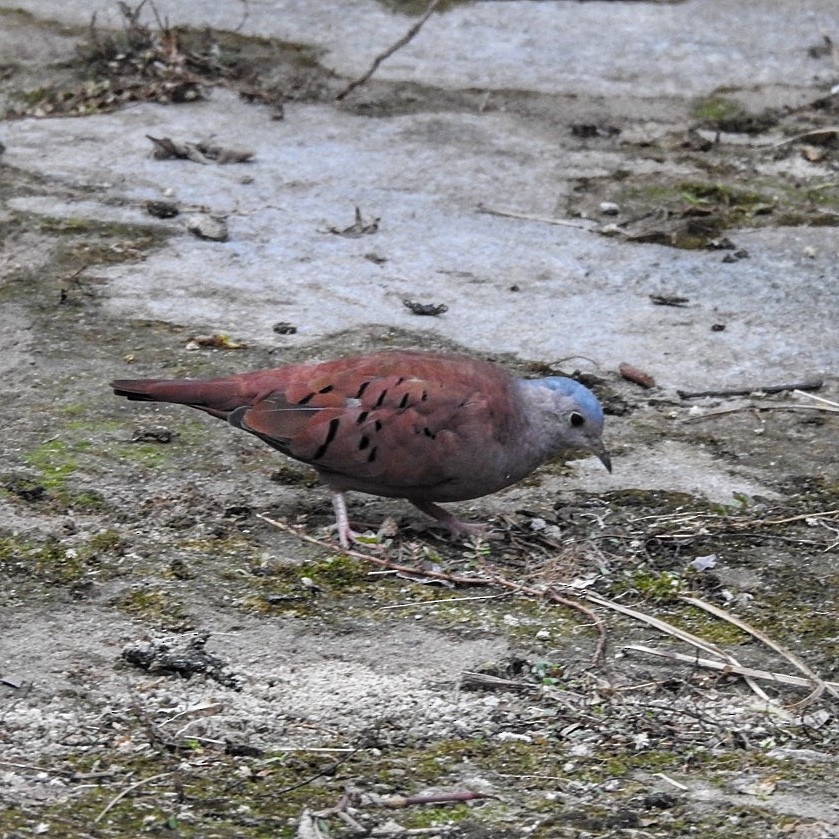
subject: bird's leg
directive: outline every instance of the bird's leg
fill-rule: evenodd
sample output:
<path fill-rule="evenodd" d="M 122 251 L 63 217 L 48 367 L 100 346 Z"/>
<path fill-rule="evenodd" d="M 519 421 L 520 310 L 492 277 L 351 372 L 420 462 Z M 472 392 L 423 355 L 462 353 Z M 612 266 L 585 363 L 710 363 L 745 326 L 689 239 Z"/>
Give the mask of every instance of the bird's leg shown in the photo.
<path fill-rule="evenodd" d="M 358 543 L 358 536 L 350 527 L 344 492 L 332 491 L 332 501 L 336 519 L 336 528 L 341 548 L 348 549 L 351 543 Z"/>
<path fill-rule="evenodd" d="M 411 500 L 411 503 L 419 510 L 435 519 L 448 529 L 453 538 L 464 536 L 479 535 L 485 534 L 486 528 L 481 525 L 464 522 L 458 519 L 447 510 L 432 502 Z"/>

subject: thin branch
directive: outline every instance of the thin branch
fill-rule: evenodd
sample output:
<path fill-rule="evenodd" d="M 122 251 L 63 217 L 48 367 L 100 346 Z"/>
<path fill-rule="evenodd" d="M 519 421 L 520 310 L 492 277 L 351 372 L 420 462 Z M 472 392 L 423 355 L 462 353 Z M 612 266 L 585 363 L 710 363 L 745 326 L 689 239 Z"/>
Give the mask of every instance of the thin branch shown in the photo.
<path fill-rule="evenodd" d="M 754 679 L 765 678 L 779 682 L 812 687 L 811 694 L 790 707 L 802 708 L 816 700 L 825 692 L 839 698 L 839 687 L 823 679 L 796 655 L 735 616 L 718 607 L 697 598 L 683 595 L 680 600 L 710 613 L 758 639 L 788 661 L 808 678 L 788 683 L 784 677 L 764 671 L 756 671 L 742 664 L 732 655 L 716 645 L 661 619 L 589 591 L 581 591 L 570 586 L 536 587 L 509 580 L 495 572 L 486 577 L 464 577 L 441 572 L 427 571 L 396 564 L 386 558 L 351 550 L 338 549 L 330 543 L 316 539 L 285 523 L 273 520 L 263 514 L 257 514 L 259 518 L 307 542 L 411 576 L 439 579 L 454 584 L 481 586 L 497 586 L 518 594 L 543 599 L 566 606 L 584 614 L 598 630 L 599 638 L 594 658 L 595 664 L 603 654 L 607 638 L 605 622 L 593 610 L 579 601 L 585 600 L 594 605 L 610 609 L 647 624 L 672 637 L 683 641 L 719 659 L 718 663 L 704 665 L 740 674 L 755 694 L 767 704 L 773 702 Z M 839 511 L 832 510 L 821 513 L 811 513 L 760 521 L 763 525 L 783 524 L 831 515 Z M 675 517 L 653 516 L 646 519 L 671 519 Z M 694 657 L 685 657 L 691 661 L 705 661 Z M 703 517 L 690 515 L 689 520 Z"/>
<path fill-rule="evenodd" d="M 395 563 L 387 559 L 359 551 L 337 547 L 329 542 L 308 535 L 282 521 L 272 519 L 264 514 L 256 513 L 257 517 L 305 542 L 322 547 L 334 553 L 338 553 L 372 563 L 380 567 L 413 577 L 430 578 L 461 585 L 484 586 L 491 584 L 488 578 L 468 577 L 429 570 L 423 570 Z"/>
<path fill-rule="evenodd" d="M 839 413 L 839 406 L 833 407 L 834 403 L 824 400 L 820 400 L 828 403 L 826 405 L 778 404 L 761 404 L 751 403 L 744 405 L 713 410 L 700 415 L 687 417 L 681 420 L 681 424 L 688 424 L 743 411 L 750 410 L 760 412 L 769 410 L 790 411 L 823 411 L 829 413 Z M 802 392 L 801 395 L 809 395 Z"/>
<path fill-rule="evenodd" d="M 458 604 L 467 601 L 481 601 L 497 599 L 501 599 L 510 596 L 506 593 L 501 594 L 447 598 L 431 600 L 424 600 L 420 603 L 413 602 L 403 603 L 379 607 L 379 611 L 398 609 L 423 607 L 443 604 L 447 605 L 454 604 Z"/>
<path fill-rule="evenodd" d="M 653 777 L 659 777 L 664 781 L 670 784 L 676 788 L 682 791 L 689 791 L 689 787 L 676 781 L 665 774 L 660 772 L 654 773 Z"/>
<path fill-rule="evenodd" d="M 757 392 L 771 394 L 798 390 L 802 391 L 819 390 L 823 385 L 823 379 L 817 378 L 798 383 L 723 390 L 689 391 L 677 390 L 678 395 L 683 399 L 710 397 L 747 396 Z"/>
<path fill-rule="evenodd" d="M 805 391 L 796 390 L 792 392 L 798 396 L 805 397 L 809 399 L 814 400 L 836 409 L 839 410 L 839 403 L 824 398 L 811 393 L 803 392 Z"/>
<path fill-rule="evenodd" d="M 299 782 L 281 789 L 277 791 L 277 795 L 281 796 L 310 784 L 321 777 L 328 776 L 332 776 L 339 767 L 353 758 L 353 757 L 363 749 L 360 747 L 353 749 L 342 757 L 321 770 Z"/>
<path fill-rule="evenodd" d="M 370 79 L 381 63 L 412 40 L 431 16 L 442 0 L 430 0 L 429 4 L 421 17 L 410 27 L 406 33 L 391 46 L 376 57 L 367 72 L 360 77 L 350 83 L 336 96 L 336 100 L 341 101 L 352 91 Z"/>
<path fill-rule="evenodd" d="M 518 219 L 574 228 L 592 232 L 597 232 L 595 226 L 569 220 L 540 216 L 512 211 L 506 211 L 494 209 L 481 204 L 478 207 L 478 212 L 501 217 Z"/>

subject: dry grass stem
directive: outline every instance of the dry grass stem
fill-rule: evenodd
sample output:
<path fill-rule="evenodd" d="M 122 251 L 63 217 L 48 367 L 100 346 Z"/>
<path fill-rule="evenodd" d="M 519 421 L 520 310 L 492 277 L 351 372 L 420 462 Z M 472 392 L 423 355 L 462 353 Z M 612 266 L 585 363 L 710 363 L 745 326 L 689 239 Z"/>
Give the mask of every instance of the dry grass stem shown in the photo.
<path fill-rule="evenodd" d="M 746 405 L 718 409 L 709 411 L 704 414 L 686 417 L 679 421 L 683 424 L 689 424 L 715 418 L 721 416 L 748 410 L 760 412 L 769 410 L 778 411 L 821 411 L 829 413 L 839 413 L 839 406 L 827 400 L 820 400 L 828 403 L 824 405 L 817 405 L 795 404 L 786 405 L 782 404 L 764 404 L 750 403 Z M 810 395 L 800 391 L 793 391 L 802 395 Z"/>
<path fill-rule="evenodd" d="M 623 647 L 622 651 L 632 651 L 669 659 L 694 666 L 740 675 L 791 686 L 800 687 L 812 687 L 812 679 L 799 676 L 794 676 L 741 665 L 737 666 L 718 660 L 701 658 L 673 651 L 636 644 L 630 644 Z M 826 686 L 839 688 L 839 682 L 824 682 Z"/>
<path fill-rule="evenodd" d="M 833 410 L 839 411 L 839 403 L 804 391 L 796 390 L 792 392 L 797 396 L 804 397 L 823 403 L 828 406 Z"/>
<path fill-rule="evenodd" d="M 831 127 L 822 127 L 807 131 L 766 146 L 760 146 L 763 148 L 776 149 L 813 136 L 819 136 L 829 134 L 835 134 L 839 135 L 839 126 L 833 126 Z"/>
<path fill-rule="evenodd" d="M 586 592 L 585 597 L 590 602 L 621 613 L 654 627 L 663 633 L 679 639 L 693 646 L 719 658 L 733 666 L 740 667 L 739 662 L 731 655 L 720 649 L 715 645 L 683 629 L 674 626 L 665 621 L 591 592 Z M 768 695 L 752 680 L 748 677 L 744 677 L 752 691 L 768 704 L 771 700 Z"/>
<path fill-rule="evenodd" d="M 818 699 L 826 689 L 834 698 L 839 698 L 839 690 L 825 681 L 793 652 L 783 647 L 761 631 L 751 626 L 734 615 L 710 603 L 694 597 L 682 596 L 680 599 L 689 604 L 700 608 L 733 625 L 757 639 L 780 655 L 810 679 L 810 683 L 813 689 L 810 695 L 790 706 L 796 708 L 805 707 Z"/>
<path fill-rule="evenodd" d="M 172 774 L 171 772 L 163 772 L 140 780 L 130 785 L 124 789 L 111 800 L 93 821 L 94 824 L 98 824 L 111 809 L 122 799 L 136 789 L 144 785 L 166 777 Z"/>

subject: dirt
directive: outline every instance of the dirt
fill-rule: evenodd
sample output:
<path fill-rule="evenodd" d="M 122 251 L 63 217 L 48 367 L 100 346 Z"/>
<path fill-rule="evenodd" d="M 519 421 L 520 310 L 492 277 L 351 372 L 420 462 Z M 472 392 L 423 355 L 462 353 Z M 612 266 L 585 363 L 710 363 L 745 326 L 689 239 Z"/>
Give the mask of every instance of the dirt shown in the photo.
<path fill-rule="evenodd" d="M 459 507 L 465 517 L 488 522 L 499 538 L 459 544 L 444 539 L 405 503 L 356 496 L 350 516 L 363 530 L 395 518 L 366 558 L 341 552 L 328 532 L 332 505 L 305 467 L 282 459 L 252 438 L 182 408 L 125 405 L 106 386 L 134 354 L 163 375 L 210 375 L 387 346 L 456 348 L 451 340 L 384 324 L 354 328 L 281 350 L 242 331 L 242 349 L 189 348 L 193 325 L 118 317 L 109 307 L 108 265 L 142 262 L 167 245 L 169 233 L 154 225 L 48 217 L 9 208 L 10 199 L 47 194 L 56 202 L 85 200 L 86 184 L 43 180 L 0 161 L 2 304 L 0 368 L 5 415 L 0 472 L 0 745 L 0 836 L 320 836 L 417 835 L 454 837 L 653 836 L 839 836 L 837 692 L 839 572 L 839 441 L 835 416 L 800 395 L 683 400 L 666 388 L 647 391 L 607 370 L 590 379 L 607 410 L 607 439 L 624 482 L 613 483 L 590 462 L 555 463 L 509 491 Z M 737 160 L 713 157 L 714 192 L 679 181 L 680 166 L 714 151 L 687 142 L 704 130 L 761 134 L 786 119 L 806 131 L 836 118 L 814 102 L 737 123 L 742 113 L 658 100 L 640 114 L 621 99 L 580 103 L 559 117 L 552 97 L 501 92 L 491 102 L 549 130 L 577 125 L 578 152 L 656 118 L 668 128 L 622 152 L 638 166 L 631 178 L 580 183 L 566 210 L 590 216 L 604 199 L 621 205 L 619 223 L 654 208 L 661 221 L 651 242 L 697 246 L 755 221 L 835 224 L 836 202 L 816 205 L 817 194 L 773 191 L 770 203 L 736 182 Z M 327 102 L 343 84 L 303 49 L 272 50 L 240 38 L 248 51 L 223 82 L 307 102 Z M 83 71 L 73 61 L 82 33 L 46 30 L 23 15 L 5 17 L 23 39 L 36 31 L 45 38 L 2 83 L 4 105 L 17 107 L 34 74 L 47 92 L 77 85 Z M 346 107 L 379 120 L 406 112 L 471 110 L 483 95 L 372 82 Z M 801 684 L 782 684 L 701 665 L 724 654 L 749 667 L 798 676 Z M 654 620 L 702 637 L 722 654 L 675 641 Z M 528 374 L 552 365 L 548 359 L 517 359 L 500 352 L 492 357 Z M 815 395 L 837 403 L 839 382 L 833 369 Z M 393 796 L 443 795 L 452 800 L 401 804 Z M 683 661 L 656 657 L 631 645 L 681 652 Z M 651 156 L 663 163 L 664 174 L 642 174 Z M 51 62 L 59 43 L 70 66 Z M 819 148 L 835 159 L 835 138 Z M 627 222 L 620 237 L 641 238 Z"/>

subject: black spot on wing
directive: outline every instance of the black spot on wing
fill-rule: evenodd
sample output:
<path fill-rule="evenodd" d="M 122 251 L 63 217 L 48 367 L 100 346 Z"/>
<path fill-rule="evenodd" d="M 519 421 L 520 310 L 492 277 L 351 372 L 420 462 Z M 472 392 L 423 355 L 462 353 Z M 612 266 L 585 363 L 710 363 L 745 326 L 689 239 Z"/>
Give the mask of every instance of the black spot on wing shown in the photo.
<path fill-rule="evenodd" d="M 367 458 L 367 463 L 371 463 L 375 461 L 377 452 L 377 447 L 374 446 L 370 451 Z"/>
<path fill-rule="evenodd" d="M 387 395 L 387 389 L 383 389 L 378 398 L 375 404 L 375 407 L 381 407 L 385 400 Z"/>
<path fill-rule="evenodd" d="M 313 391 L 306 395 L 306 396 L 299 400 L 297 404 L 301 405 L 308 404 L 317 394 Z"/>
<path fill-rule="evenodd" d="M 326 437 L 324 441 L 315 453 L 312 460 L 317 460 L 323 457 L 326 453 L 331 443 L 334 439 L 337 433 L 340 423 L 340 419 L 336 417 L 330 421 Z"/>
<path fill-rule="evenodd" d="M 356 399 L 360 399 L 369 385 L 370 384 L 369 380 L 363 382 L 360 386 L 355 396 Z"/>
<path fill-rule="evenodd" d="M 365 435 L 360 440 L 358 446 L 359 450 L 363 450 L 369 447 L 370 442 L 370 438 Z"/>
<path fill-rule="evenodd" d="M 335 386 L 331 385 L 327 385 L 319 390 L 318 392 L 321 394 L 327 394 L 333 390 Z"/>
<path fill-rule="evenodd" d="M 363 424 L 366 420 L 369 414 L 369 411 L 362 411 L 358 416 L 356 420 L 356 424 Z"/>

